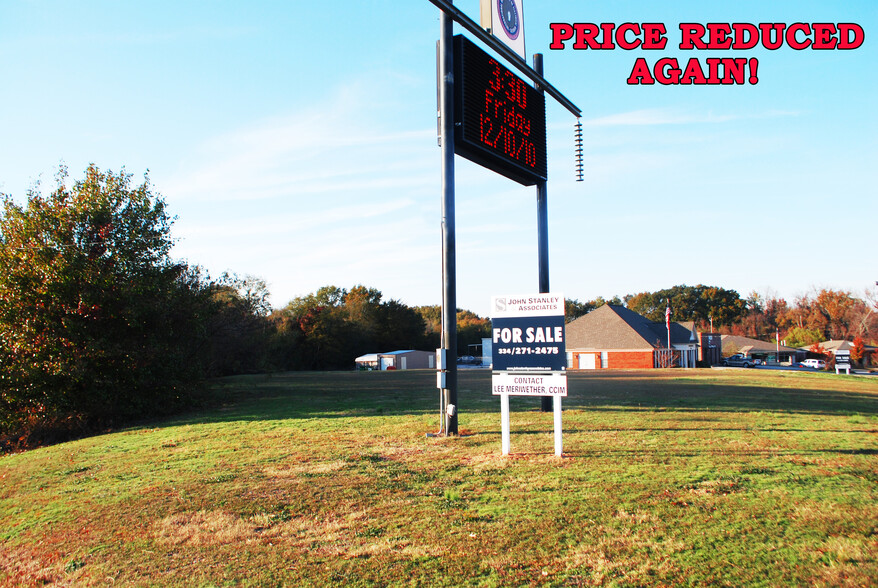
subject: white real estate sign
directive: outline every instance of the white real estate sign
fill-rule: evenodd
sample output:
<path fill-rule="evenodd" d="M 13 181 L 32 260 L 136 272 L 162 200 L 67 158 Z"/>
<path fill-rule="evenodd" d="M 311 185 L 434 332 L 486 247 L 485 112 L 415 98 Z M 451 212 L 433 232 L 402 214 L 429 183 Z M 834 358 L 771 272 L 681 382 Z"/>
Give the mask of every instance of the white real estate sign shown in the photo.
<path fill-rule="evenodd" d="M 509 396 L 552 396 L 554 412 L 555 454 L 560 457 L 562 452 L 561 398 L 567 395 L 566 355 L 564 319 L 564 298 L 562 294 L 543 293 L 531 295 L 498 296 L 492 297 L 492 361 L 493 365 L 492 394 L 501 396 L 501 414 L 502 454 L 508 456 L 510 448 Z"/>
<path fill-rule="evenodd" d="M 837 350 L 834 352 L 835 360 L 835 367 L 837 375 L 841 370 L 845 370 L 847 374 L 850 374 L 851 364 L 850 351 L 846 350 Z"/>

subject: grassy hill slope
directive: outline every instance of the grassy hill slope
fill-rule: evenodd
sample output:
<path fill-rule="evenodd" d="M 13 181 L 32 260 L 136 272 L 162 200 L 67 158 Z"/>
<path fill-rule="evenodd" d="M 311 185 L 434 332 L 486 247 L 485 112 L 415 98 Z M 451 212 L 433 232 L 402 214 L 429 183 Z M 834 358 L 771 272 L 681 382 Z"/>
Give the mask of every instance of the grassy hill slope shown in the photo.
<path fill-rule="evenodd" d="M 502 585 L 875 585 L 878 581 L 878 457 L 878 380 L 822 374 L 732 370 L 571 373 L 569 397 L 564 400 L 564 459 L 553 457 L 552 413 L 539 413 L 537 399 L 512 398 L 512 456 L 500 457 L 499 399 L 490 395 L 490 372 L 466 370 L 460 374 L 460 438 L 426 438 L 438 425 L 438 395 L 433 372 L 301 373 L 223 379 L 214 385 L 223 406 L 179 418 L 0 458 L 0 583 L 7 585 L 363 585 L 497 586 Z"/>

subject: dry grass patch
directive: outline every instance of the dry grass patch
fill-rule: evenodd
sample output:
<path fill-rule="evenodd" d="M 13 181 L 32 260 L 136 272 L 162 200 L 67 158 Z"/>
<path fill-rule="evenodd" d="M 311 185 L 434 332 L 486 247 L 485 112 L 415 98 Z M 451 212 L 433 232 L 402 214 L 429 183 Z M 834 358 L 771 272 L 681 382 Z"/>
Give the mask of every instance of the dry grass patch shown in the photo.
<path fill-rule="evenodd" d="M 73 578 L 64 578 L 65 572 L 65 564 L 59 553 L 55 552 L 46 553 L 37 546 L 33 548 L 27 547 L 21 547 L 13 549 L 0 548 L 0 567 L 5 575 L 3 581 L 9 583 L 3 585 L 38 585 L 65 586 L 72 585 Z"/>
<path fill-rule="evenodd" d="M 343 518 L 319 520 L 307 517 L 299 517 L 284 521 L 266 514 L 242 517 L 223 511 L 200 511 L 180 513 L 166 517 L 153 526 L 153 535 L 158 543 L 168 545 L 209 546 L 281 541 L 294 544 L 331 543 L 339 541 L 343 534 L 351 530 L 365 518 L 365 512 L 355 512 Z"/>
<path fill-rule="evenodd" d="M 201 511 L 193 513 L 180 513 L 165 518 L 158 522 L 154 530 L 155 538 L 159 543 L 174 545 L 220 545 L 232 543 L 248 543 L 258 538 L 258 532 L 264 528 L 252 521 L 243 520 L 239 517 L 220 511 Z"/>
<path fill-rule="evenodd" d="M 152 532 L 156 543 L 163 545 L 194 547 L 231 545 L 242 546 L 258 543 L 266 545 L 282 546 L 314 556 L 339 557 L 351 559 L 390 553 L 411 557 L 438 555 L 435 549 L 416 545 L 404 537 L 385 536 L 384 529 L 368 526 L 375 523 L 375 517 L 363 511 L 352 512 L 346 515 L 318 519 L 314 517 L 297 517 L 290 520 L 281 520 L 266 514 L 242 517 L 223 511 L 199 511 L 174 514 L 159 521 L 153 527 Z"/>
<path fill-rule="evenodd" d="M 736 480 L 706 480 L 698 483 L 696 487 L 690 489 L 690 493 L 695 496 L 728 495 L 736 492 L 740 490 L 741 486 L 740 482 Z"/>
<path fill-rule="evenodd" d="M 510 466 L 511 462 L 509 457 L 500 455 L 499 453 L 490 453 L 488 454 L 482 454 L 465 457 L 462 460 L 463 464 L 475 473 L 481 473 L 502 470 Z"/>
<path fill-rule="evenodd" d="M 342 460 L 336 460 L 327 462 L 307 462 L 289 466 L 273 467 L 268 467 L 263 470 L 264 475 L 270 478 L 292 478 L 306 475 L 325 475 L 340 471 L 348 467 L 348 463 Z"/>
<path fill-rule="evenodd" d="M 876 577 L 878 570 L 878 562 L 876 562 L 876 553 L 878 553 L 878 541 L 873 541 L 865 547 L 861 544 L 847 537 L 833 537 L 822 543 L 815 551 L 824 559 L 828 561 L 815 582 L 817 586 L 849 587 L 862 586 L 867 579 Z"/>
<path fill-rule="evenodd" d="M 592 543 L 583 543 L 571 549 L 563 558 L 567 570 L 573 573 L 569 580 L 571 585 L 601 585 L 612 584 L 633 585 L 664 584 L 661 579 L 676 576 L 679 572 L 671 557 L 686 548 L 682 542 L 674 540 L 657 540 L 649 529 L 641 530 L 635 526 L 623 526 L 620 530 L 601 525 L 596 529 L 597 539 Z M 621 510 L 616 516 L 627 522 L 649 522 L 652 517 L 626 513 Z"/>

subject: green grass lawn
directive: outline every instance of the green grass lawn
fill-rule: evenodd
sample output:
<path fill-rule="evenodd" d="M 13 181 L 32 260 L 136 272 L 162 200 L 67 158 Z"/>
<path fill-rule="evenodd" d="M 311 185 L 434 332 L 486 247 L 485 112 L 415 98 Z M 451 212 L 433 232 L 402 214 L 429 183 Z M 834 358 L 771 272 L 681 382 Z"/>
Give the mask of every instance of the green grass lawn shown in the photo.
<path fill-rule="evenodd" d="M 590 585 L 865 586 L 878 584 L 878 437 L 878 378 L 751 370 L 665 370 L 575 373 L 569 375 L 570 396 L 564 400 L 564 458 L 554 457 L 552 413 L 539 413 L 539 399 L 512 398 L 512 456 L 501 457 L 499 399 L 491 396 L 489 371 L 460 372 L 460 438 L 426 438 L 439 424 L 434 372 L 299 373 L 233 378 L 216 381 L 212 393 L 224 401 L 211 409 L 170 420 L 0 458 L 0 585 L 338 585 L 451 586 Z"/>

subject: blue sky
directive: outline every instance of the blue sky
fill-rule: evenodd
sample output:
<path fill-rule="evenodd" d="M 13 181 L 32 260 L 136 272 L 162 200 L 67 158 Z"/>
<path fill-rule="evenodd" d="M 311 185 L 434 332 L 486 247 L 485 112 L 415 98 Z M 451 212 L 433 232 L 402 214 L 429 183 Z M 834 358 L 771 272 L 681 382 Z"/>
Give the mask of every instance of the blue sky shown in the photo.
<path fill-rule="evenodd" d="M 436 140 L 435 44 L 439 31 L 439 11 L 426 0 L 355 2 L 278 2 L 0 0 L 0 191 L 21 200 L 36 180 L 49 192 L 60 162 L 78 179 L 89 162 L 117 171 L 123 166 L 138 179 L 146 170 L 174 216 L 175 256 L 219 274 L 226 270 L 267 280 L 276 307 L 325 285 L 366 285 L 413 306 L 441 302 L 440 155 Z M 552 290 L 582 300 L 699 283 L 793 299 L 818 287 L 842 288 L 859 295 L 878 280 L 875 252 L 878 211 L 878 116 L 875 112 L 878 6 L 873 0 L 841 2 L 605 2 L 526 2 L 524 20 L 528 54 L 544 53 L 546 77 L 583 111 L 586 182 L 574 182 L 573 116 L 548 98 L 550 269 Z M 486 316 L 491 295 L 537 291 L 535 192 L 457 157 L 458 305 Z M 679 51 L 679 22 L 854 22 L 865 29 L 865 42 L 856 50 Z M 633 86 L 625 83 L 638 56 L 652 64 L 660 58 L 758 57 L 759 84 L 734 86 Z M 551 22 L 666 23 L 667 50 L 550 51 Z M 460 0 L 455 5 L 477 21 L 478 0 Z"/>

